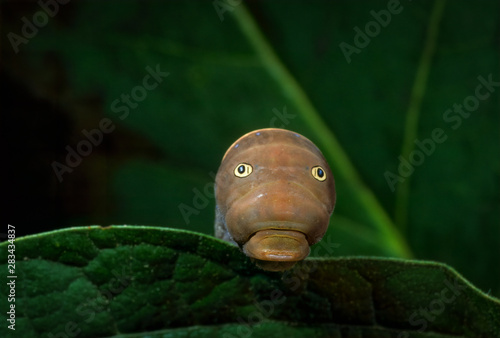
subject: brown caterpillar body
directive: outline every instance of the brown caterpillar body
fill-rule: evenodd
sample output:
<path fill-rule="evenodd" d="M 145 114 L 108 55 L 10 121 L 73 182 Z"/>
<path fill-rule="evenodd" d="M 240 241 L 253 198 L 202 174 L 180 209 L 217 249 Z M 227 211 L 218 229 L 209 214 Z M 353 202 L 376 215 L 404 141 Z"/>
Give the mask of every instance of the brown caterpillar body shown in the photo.
<path fill-rule="evenodd" d="M 319 242 L 328 228 L 329 220 L 334 208 L 336 199 L 334 179 L 328 164 L 319 149 L 309 140 L 303 136 L 294 132 L 281 129 L 270 128 L 253 131 L 242 136 L 229 148 L 224 156 L 216 177 L 216 211 L 215 236 L 238 245 L 246 255 L 254 259 L 257 265 L 265 270 L 282 271 L 291 268 L 297 261 L 301 261 L 309 255 L 309 246 Z"/>

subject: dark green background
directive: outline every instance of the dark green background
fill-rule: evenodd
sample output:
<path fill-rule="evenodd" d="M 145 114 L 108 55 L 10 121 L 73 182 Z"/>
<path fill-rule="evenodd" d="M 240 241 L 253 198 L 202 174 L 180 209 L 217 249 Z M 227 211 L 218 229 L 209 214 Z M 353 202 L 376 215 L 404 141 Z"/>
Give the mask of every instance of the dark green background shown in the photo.
<path fill-rule="evenodd" d="M 213 234 L 214 198 L 186 223 L 178 205 L 193 206 L 194 189 L 203 192 L 209 185 L 228 146 L 239 136 L 254 129 L 270 127 L 278 109 L 294 116 L 284 127 L 309 137 L 326 153 L 329 145 L 322 142 L 321 131 L 309 124 L 302 109 L 284 88 L 289 84 L 271 74 L 238 24 L 238 12 L 247 9 L 265 38 L 316 108 L 328 129 L 335 134 L 362 180 L 390 216 L 394 218 L 398 195 L 390 190 L 383 174 L 388 170 L 396 174 L 403 143 L 412 90 L 426 44 L 434 1 L 401 1 L 402 11 L 358 54 L 353 54 L 351 63 L 347 63 L 338 45 L 342 42 L 353 44 L 356 25 L 362 29 L 373 18 L 369 11 L 386 10 L 388 1 L 252 1 L 224 13 L 222 22 L 211 1 L 74 1 L 60 6 L 58 14 L 15 54 L 7 36 L 9 32 L 21 33 L 23 15 L 30 19 L 40 8 L 36 2 L 2 1 L 1 117 L 2 144 L 6 147 L 3 178 L 6 222 L 16 226 L 18 236 L 76 225 L 138 224 L 167 226 Z M 413 124 L 419 141 L 429 137 L 433 129 L 442 128 L 448 137 L 415 171 L 409 181 L 408 217 L 401 231 L 415 258 L 441 261 L 450 265 L 484 291 L 500 296 L 500 193 L 499 100 L 498 89 L 454 131 L 443 119 L 443 112 L 473 94 L 480 75 L 499 81 L 499 1 L 447 1 L 438 21 L 438 34 L 417 122 Z M 338 201 L 329 230 L 339 245 L 334 255 L 369 255 L 392 256 L 368 211 L 357 199 L 357 192 L 347 178 L 336 175 L 339 159 L 328 157 L 337 180 Z M 84 137 L 81 131 L 96 128 L 103 117 L 109 117 L 117 127 L 59 184 L 50 164 L 64 161 L 68 145 L 74 148 Z M 111 102 L 141 83 L 147 66 L 171 73 L 123 121 L 111 108 Z"/>

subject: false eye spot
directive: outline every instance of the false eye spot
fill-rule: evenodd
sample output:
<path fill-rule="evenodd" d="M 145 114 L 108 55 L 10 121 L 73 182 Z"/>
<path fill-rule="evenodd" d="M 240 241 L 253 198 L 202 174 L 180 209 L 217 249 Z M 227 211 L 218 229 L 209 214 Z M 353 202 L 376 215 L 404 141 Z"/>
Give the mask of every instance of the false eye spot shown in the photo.
<path fill-rule="evenodd" d="M 320 166 L 316 166 L 311 169 L 311 173 L 314 178 L 319 181 L 325 181 L 326 179 L 326 173 L 322 167 Z"/>
<path fill-rule="evenodd" d="M 252 166 L 246 163 L 239 163 L 234 170 L 234 175 L 238 177 L 243 178 L 248 176 L 252 173 L 253 169 Z"/>

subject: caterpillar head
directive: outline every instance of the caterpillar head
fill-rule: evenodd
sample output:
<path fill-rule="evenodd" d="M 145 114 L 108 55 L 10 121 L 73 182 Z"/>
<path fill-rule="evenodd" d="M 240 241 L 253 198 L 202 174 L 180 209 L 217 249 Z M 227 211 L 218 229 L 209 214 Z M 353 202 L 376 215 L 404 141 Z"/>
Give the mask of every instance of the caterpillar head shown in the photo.
<path fill-rule="evenodd" d="M 245 254 L 255 260 L 258 266 L 266 270 L 279 271 L 288 269 L 308 256 L 310 251 L 309 247 L 319 241 L 326 232 L 336 199 L 334 179 L 328 164 L 318 148 L 309 140 L 303 136 L 291 131 L 273 128 L 256 130 L 242 136 L 227 150 L 216 177 L 216 197 L 217 205 L 216 236 L 235 242 Z"/>

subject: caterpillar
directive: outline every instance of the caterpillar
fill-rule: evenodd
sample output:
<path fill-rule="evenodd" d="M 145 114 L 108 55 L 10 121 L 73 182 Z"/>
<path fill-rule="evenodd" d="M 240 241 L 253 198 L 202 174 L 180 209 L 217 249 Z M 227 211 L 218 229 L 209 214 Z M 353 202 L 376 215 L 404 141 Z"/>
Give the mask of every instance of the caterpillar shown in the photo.
<path fill-rule="evenodd" d="M 234 142 L 225 153 L 215 179 L 216 208 L 215 213 L 215 236 L 236 245 L 262 269 L 270 271 L 282 271 L 292 268 L 297 262 L 306 258 L 310 252 L 310 246 L 320 241 L 328 228 L 330 217 L 333 212 L 336 200 L 334 177 L 327 162 L 319 149 L 307 138 L 295 132 L 276 128 L 256 130 L 245 134 Z"/>

